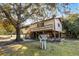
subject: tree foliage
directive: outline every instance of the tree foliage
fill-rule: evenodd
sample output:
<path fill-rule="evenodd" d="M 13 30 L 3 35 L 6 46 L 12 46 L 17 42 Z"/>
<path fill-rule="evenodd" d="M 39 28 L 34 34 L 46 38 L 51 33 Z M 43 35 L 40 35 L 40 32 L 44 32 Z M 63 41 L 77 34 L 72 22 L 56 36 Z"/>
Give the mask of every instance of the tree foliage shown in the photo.
<path fill-rule="evenodd" d="M 0 22 L 0 35 L 4 35 L 5 34 L 6 36 L 7 33 L 3 26 L 3 23 L 1 19 Z"/>
<path fill-rule="evenodd" d="M 4 19 L 2 24 L 4 28 L 7 32 L 9 34 L 11 34 L 15 32 L 15 28 L 13 26 L 10 22 L 10 21 L 6 19 L 5 21 Z"/>
<path fill-rule="evenodd" d="M 67 34 L 69 34 L 73 37 L 77 38 L 77 37 L 79 34 L 79 15 L 77 14 L 71 14 L 66 18 L 68 19 L 64 20 L 63 25 L 64 30 L 65 29 Z"/>

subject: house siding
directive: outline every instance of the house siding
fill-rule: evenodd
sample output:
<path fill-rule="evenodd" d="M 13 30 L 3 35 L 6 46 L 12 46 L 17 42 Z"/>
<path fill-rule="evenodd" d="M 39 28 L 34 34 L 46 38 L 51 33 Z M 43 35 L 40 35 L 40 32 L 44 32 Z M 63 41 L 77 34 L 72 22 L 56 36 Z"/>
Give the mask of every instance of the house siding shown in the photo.
<path fill-rule="evenodd" d="M 51 20 L 44 22 L 44 25 L 47 25 L 54 24 L 54 20 Z"/>
<path fill-rule="evenodd" d="M 37 26 L 37 24 L 33 24 L 32 26 L 31 24 L 29 28 L 36 28 Z"/>

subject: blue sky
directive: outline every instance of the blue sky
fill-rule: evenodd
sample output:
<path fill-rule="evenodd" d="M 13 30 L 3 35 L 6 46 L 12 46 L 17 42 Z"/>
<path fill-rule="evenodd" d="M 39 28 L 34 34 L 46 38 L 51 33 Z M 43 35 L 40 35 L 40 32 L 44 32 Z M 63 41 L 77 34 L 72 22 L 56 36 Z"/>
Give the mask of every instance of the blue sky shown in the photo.
<path fill-rule="evenodd" d="M 70 3 L 68 6 L 68 10 L 69 8 L 71 12 L 74 13 L 78 13 L 79 15 L 79 3 Z"/>
<path fill-rule="evenodd" d="M 69 5 L 69 8 L 71 8 L 71 11 L 75 13 L 79 13 L 79 3 L 73 3 Z"/>
<path fill-rule="evenodd" d="M 65 9 L 67 11 L 69 11 L 74 14 L 79 14 L 79 3 L 71 3 L 67 5 Z M 58 12 L 57 10 L 57 16 L 60 17 L 62 16 L 62 14 L 64 15 L 63 11 L 64 13 L 64 9 L 61 5 L 60 3 L 58 6 L 62 13 Z M 68 8 L 67 9 L 67 7 L 68 7 Z"/>

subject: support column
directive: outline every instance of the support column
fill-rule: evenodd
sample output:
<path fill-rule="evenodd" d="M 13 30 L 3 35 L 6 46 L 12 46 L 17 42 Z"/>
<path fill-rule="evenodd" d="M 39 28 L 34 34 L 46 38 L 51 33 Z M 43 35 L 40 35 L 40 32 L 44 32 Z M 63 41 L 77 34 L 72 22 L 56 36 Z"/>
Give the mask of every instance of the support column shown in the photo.
<path fill-rule="evenodd" d="M 59 31 L 59 35 L 58 38 L 60 42 L 61 40 L 61 33 Z"/>
<path fill-rule="evenodd" d="M 60 38 L 60 31 L 59 34 L 58 38 Z"/>
<path fill-rule="evenodd" d="M 56 32 L 55 31 L 53 32 L 54 36 L 54 40 L 56 40 Z"/>
<path fill-rule="evenodd" d="M 43 33 L 44 34 L 45 34 L 44 30 Z"/>
<path fill-rule="evenodd" d="M 38 37 L 37 38 L 38 33 L 36 31 L 36 41 Z"/>

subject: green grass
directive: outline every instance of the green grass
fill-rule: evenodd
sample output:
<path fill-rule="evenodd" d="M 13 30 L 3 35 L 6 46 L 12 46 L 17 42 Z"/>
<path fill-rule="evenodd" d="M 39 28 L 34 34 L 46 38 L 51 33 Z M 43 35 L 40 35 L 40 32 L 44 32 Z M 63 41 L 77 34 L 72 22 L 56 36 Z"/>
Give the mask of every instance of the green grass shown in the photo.
<path fill-rule="evenodd" d="M 3 45 L 0 49 L 0 55 L 2 56 L 6 55 L 4 56 L 75 56 L 79 55 L 79 41 L 77 40 L 65 40 L 63 41 L 58 43 L 54 42 L 54 43 L 47 42 L 47 50 L 44 50 L 40 49 L 40 45 L 39 41 L 31 42 L 26 42 L 18 44 L 12 44 L 4 46 Z"/>

